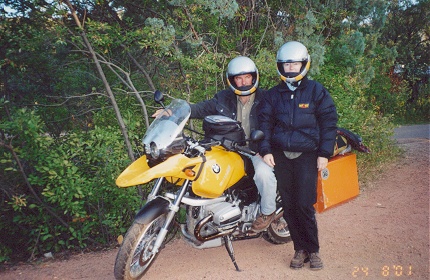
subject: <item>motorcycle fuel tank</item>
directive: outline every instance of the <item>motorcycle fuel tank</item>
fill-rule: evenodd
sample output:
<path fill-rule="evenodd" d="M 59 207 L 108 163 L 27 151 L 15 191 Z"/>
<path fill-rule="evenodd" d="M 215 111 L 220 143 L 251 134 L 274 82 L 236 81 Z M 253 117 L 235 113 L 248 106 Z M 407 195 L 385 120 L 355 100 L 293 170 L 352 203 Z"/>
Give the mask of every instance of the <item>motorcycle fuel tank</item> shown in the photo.
<path fill-rule="evenodd" d="M 210 198 L 214 198 L 218 197 L 228 188 L 239 181 L 245 175 L 244 162 L 240 155 L 234 152 L 227 151 L 221 147 L 213 147 L 212 150 L 206 153 L 206 160 L 203 164 L 201 172 L 199 175 L 197 180 L 193 182 L 192 189 L 194 193 L 202 197 Z"/>

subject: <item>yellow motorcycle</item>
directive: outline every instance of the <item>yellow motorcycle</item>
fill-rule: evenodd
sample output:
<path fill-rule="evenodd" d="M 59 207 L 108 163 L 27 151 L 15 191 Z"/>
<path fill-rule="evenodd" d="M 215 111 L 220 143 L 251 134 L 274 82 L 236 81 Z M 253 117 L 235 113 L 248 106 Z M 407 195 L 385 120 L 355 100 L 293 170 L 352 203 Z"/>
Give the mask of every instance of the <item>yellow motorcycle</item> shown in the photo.
<path fill-rule="evenodd" d="M 258 141 L 264 137 L 261 131 L 254 131 L 249 139 L 245 139 L 242 127 L 239 122 L 224 116 L 207 116 L 203 122 L 204 138 L 198 141 L 185 133 L 186 125 L 191 113 L 190 105 L 184 100 L 174 99 L 167 108 L 163 104 L 163 95 L 157 90 L 154 99 L 164 107 L 164 112 L 156 117 L 144 136 L 143 141 L 145 154 L 125 169 L 116 180 L 116 184 L 120 187 L 136 186 L 152 182 L 153 186 L 144 206 L 138 212 L 121 245 L 115 261 L 114 274 L 116 279 L 141 279 L 156 256 L 164 246 L 169 232 L 173 225 L 179 224 L 184 239 L 196 249 L 210 248 L 224 245 L 236 269 L 240 270 L 234 256 L 232 241 L 263 236 L 266 240 L 275 244 L 285 243 L 291 240 L 288 228 L 284 219 L 278 196 L 276 217 L 266 231 L 258 233 L 252 232 L 251 227 L 260 210 L 258 192 L 250 174 L 252 166 L 246 158 L 256 154 L 245 146 L 246 141 Z M 197 132 L 187 128 L 191 135 Z"/>

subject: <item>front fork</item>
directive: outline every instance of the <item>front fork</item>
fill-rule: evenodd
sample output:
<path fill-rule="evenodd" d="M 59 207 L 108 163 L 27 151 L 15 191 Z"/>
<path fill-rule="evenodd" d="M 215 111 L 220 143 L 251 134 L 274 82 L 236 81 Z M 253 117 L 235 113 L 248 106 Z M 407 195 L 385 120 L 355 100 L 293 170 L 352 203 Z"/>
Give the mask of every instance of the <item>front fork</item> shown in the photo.
<path fill-rule="evenodd" d="M 182 199 L 186 193 L 190 184 L 190 180 L 185 180 L 182 186 L 179 190 L 173 202 L 169 206 L 169 211 L 167 214 L 166 220 L 164 224 L 161 228 L 152 249 L 153 254 L 157 254 L 168 232 L 168 229 L 176 214 L 179 210 Z M 165 178 L 161 178 L 157 180 L 156 184 L 148 197 L 150 200 L 150 196 L 153 199 L 158 192 L 160 188 L 162 182 Z"/>
<path fill-rule="evenodd" d="M 158 178 L 155 183 L 155 184 L 147 198 L 147 201 L 151 201 L 152 200 L 156 197 L 160 189 L 162 184 L 164 181 L 164 177 L 160 178 Z"/>

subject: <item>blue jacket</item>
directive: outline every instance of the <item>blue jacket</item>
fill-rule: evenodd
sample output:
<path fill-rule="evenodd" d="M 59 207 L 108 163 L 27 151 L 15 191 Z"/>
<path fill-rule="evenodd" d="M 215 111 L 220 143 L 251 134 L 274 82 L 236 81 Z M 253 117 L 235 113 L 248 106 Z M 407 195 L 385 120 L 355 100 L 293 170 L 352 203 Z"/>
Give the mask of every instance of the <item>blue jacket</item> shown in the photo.
<path fill-rule="evenodd" d="M 237 120 L 237 95 L 233 91 L 229 89 L 225 89 L 217 93 L 212 99 L 203 101 L 195 104 L 191 104 L 191 118 L 203 119 L 205 117 L 209 115 L 222 115 Z M 250 131 L 258 129 L 258 122 L 257 120 L 261 101 L 266 91 L 261 89 L 257 89 L 255 93 L 255 97 L 253 106 L 252 106 L 249 118 L 250 120 Z M 258 151 L 258 145 L 255 143 L 250 143 L 250 148 L 255 151 Z"/>
<path fill-rule="evenodd" d="M 336 134 L 338 117 L 334 103 L 328 91 L 319 83 L 313 80 L 309 80 L 305 77 L 295 91 L 291 91 L 284 82 L 270 89 L 264 96 L 259 115 L 260 129 L 264 132 L 265 137 L 260 146 L 260 155 L 265 155 L 271 153 L 273 148 L 293 152 L 308 152 L 317 151 L 318 156 L 329 158 L 333 153 Z"/>

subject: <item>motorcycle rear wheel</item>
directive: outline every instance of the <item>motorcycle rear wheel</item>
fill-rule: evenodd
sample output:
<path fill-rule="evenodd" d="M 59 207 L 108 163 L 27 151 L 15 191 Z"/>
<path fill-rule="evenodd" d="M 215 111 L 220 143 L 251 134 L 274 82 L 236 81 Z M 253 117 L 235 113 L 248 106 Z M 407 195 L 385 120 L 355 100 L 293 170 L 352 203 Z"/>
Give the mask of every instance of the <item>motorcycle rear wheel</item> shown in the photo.
<path fill-rule="evenodd" d="M 292 240 L 291 237 L 288 227 L 287 223 L 283 217 L 283 211 L 281 211 L 281 212 L 277 214 L 272 222 L 269 226 L 266 233 L 263 236 L 264 239 L 274 244 L 281 244 L 286 243 Z"/>
<path fill-rule="evenodd" d="M 149 268 L 157 253 L 152 252 L 153 245 L 166 219 L 166 214 L 162 214 L 146 224 L 141 224 L 134 222 L 127 232 L 117 255 L 114 268 L 115 279 L 120 280 L 136 280 L 141 278 Z"/>

